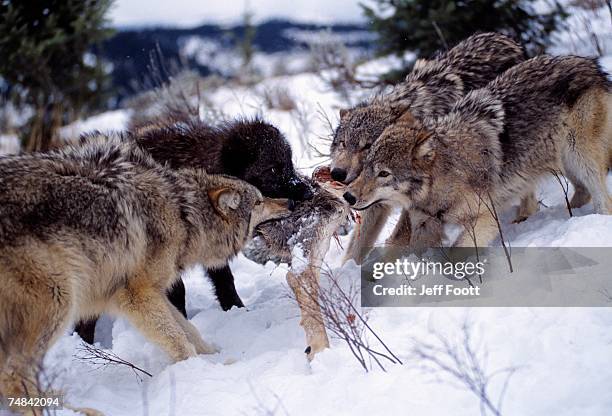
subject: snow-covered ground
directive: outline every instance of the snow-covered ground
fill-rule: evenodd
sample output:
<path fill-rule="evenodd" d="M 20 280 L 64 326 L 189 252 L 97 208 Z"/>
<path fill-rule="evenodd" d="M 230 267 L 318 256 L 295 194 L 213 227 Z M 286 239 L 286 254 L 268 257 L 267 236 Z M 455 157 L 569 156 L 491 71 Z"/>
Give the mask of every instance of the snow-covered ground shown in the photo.
<path fill-rule="evenodd" d="M 95 408 L 109 415 L 354 415 L 393 414 L 474 416 L 480 414 L 479 401 L 466 389 L 455 386 L 447 375 L 423 373 L 412 360 L 410 337 L 428 338 L 435 332 L 454 338 L 467 316 L 473 323 L 480 347 L 488 351 L 488 371 L 518 366 L 506 392 L 503 415 L 605 416 L 612 414 L 612 330 L 612 308 L 382 308 L 369 311 L 369 323 L 405 365 L 386 365 L 387 372 L 374 368 L 366 374 L 342 341 L 332 338 L 331 348 L 317 355 L 313 362 L 306 361 L 304 333 L 299 325 L 299 312 L 285 281 L 287 267 L 255 264 L 240 254 L 231 264 L 238 291 L 248 308 L 223 312 L 217 304 L 201 266 L 185 272 L 188 316 L 206 339 L 220 346 L 219 354 L 201 356 L 172 365 L 167 356 L 122 319 L 102 318 L 96 335 L 100 346 L 154 374 L 138 378 L 130 369 L 121 366 L 98 368 L 78 359 L 80 337 L 66 333 L 50 351 L 45 362 L 45 373 L 55 378 L 54 387 L 65 389 L 70 404 Z M 317 75 L 308 73 L 269 79 L 251 89 L 223 87 L 211 94 L 211 101 L 230 116 L 251 116 L 259 114 L 279 127 L 291 141 L 296 165 L 306 174 L 325 160 L 310 145 L 326 152 L 328 144 L 322 138 L 330 133 L 322 112 L 336 125 L 338 109 L 347 104 L 335 93 L 329 90 Z M 560 187 L 552 178 L 539 185 L 539 197 L 546 206 L 524 223 L 503 225 L 512 246 L 612 246 L 612 216 L 594 215 L 591 204 L 578 210 L 569 219 Z M 89 129 L 109 130 L 123 128 L 129 116 L 123 111 L 102 114 L 66 129 L 68 136 Z M 360 281 L 359 268 L 352 262 L 341 266 L 342 247 L 333 241 L 325 262 L 344 286 Z M 291 112 L 264 108 L 260 90 L 277 86 L 287 89 L 299 105 Z M 490 385 L 491 396 L 496 400 L 502 391 L 504 378 L 499 376 Z M 343 236 L 339 242 L 346 248 L 350 236 Z M 610 57 L 602 62 L 612 71 Z M 612 175 L 608 176 L 608 187 L 612 193 Z M 73 412 L 63 409 L 58 415 L 69 415 Z M 393 225 L 393 218 L 386 227 L 387 234 Z"/>
<path fill-rule="evenodd" d="M 20 148 L 20 144 L 18 139 L 16 135 L 11 135 L 5 134 L 7 135 L 0 135 L 0 155 L 7 154 L 14 154 L 19 152 Z"/>

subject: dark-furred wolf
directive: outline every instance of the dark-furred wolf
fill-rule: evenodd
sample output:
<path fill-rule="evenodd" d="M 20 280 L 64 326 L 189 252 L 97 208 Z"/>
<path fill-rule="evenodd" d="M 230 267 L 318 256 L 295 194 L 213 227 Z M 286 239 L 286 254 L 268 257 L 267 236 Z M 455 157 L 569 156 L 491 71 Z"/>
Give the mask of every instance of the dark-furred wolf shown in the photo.
<path fill-rule="evenodd" d="M 607 172 L 612 162 L 612 84 L 595 60 L 573 56 L 538 56 L 515 66 L 501 75 L 484 88 L 469 93 L 455 105 L 449 114 L 425 124 L 408 114 L 386 129 L 370 150 L 360 176 L 349 185 L 347 199 L 355 209 L 362 210 L 377 202 L 391 200 L 401 204 L 418 221 L 413 246 L 437 245 L 442 235 L 442 227 L 446 222 L 464 225 L 465 229 L 456 246 L 487 246 L 499 232 L 494 211 L 500 212 L 508 207 L 509 202 L 530 192 L 539 178 L 554 173 L 563 174 L 574 184 L 576 191 L 570 204 L 576 208 L 592 199 L 595 213 L 611 214 L 612 204 L 606 185 Z"/>
<path fill-rule="evenodd" d="M 509 37 L 496 33 L 482 33 L 471 36 L 447 51 L 441 53 L 429 60 L 418 60 L 410 74 L 390 93 L 362 103 L 353 108 L 340 111 L 340 123 L 336 130 L 331 147 L 332 165 L 331 175 L 334 180 L 349 184 L 358 176 L 361 171 L 366 154 L 382 131 L 407 111 L 417 119 L 446 115 L 455 102 L 471 90 L 483 87 L 504 71 L 525 59 L 524 49 Z M 353 234 L 345 259 L 353 259 L 360 263 L 376 239 L 390 212 L 389 204 L 377 204 L 364 213 L 360 232 Z M 409 216 L 404 211 L 388 243 L 394 245 L 406 245 L 410 242 L 411 228 Z M 532 211 L 533 207 L 526 207 L 525 211 Z"/>
<path fill-rule="evenodd" d="M 257 224 L 289 214 L 287 199 L 264 198 L 253 185 L 224 175 L 210 175 L 201 169 L 172 170 L 159 164 L 130 140 L 103 138 L 100 142 L 46 154 L 35 154 L 0 158 L 0 397 L 37 396 L 36 369 L 48 347 L 75 321 L 104 313 L 122 314 L 146 336 L 160 346 L 176 361 L 216 351 L 166 298 L 165 292 L 185 267 L 200 262 L 209 267 L 221 267 L 242 248 Z"/>

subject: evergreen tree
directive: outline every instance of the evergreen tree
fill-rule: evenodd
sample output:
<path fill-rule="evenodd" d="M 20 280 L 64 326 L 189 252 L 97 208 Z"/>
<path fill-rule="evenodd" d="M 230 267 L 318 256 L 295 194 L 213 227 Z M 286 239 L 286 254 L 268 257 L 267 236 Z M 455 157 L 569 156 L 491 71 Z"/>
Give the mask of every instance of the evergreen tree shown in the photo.
<path fill-rule="evenodd" d="M 523 44 L 530 55 L 544 52 L 551 41 L 551 33 L 560 26 L 567 15 L 559 3 L 552 3 L 550 11 L 542 13 L 536 10 L 535 2 L 527 0 L 375 0 L 377 7 L 361 5 L 374 30 L 379 33 L 380 49 L 381 54 L 395 53 L 399 55 L 406 51 L 415 51 L 419 57 L 430 57 L 434 52 L 448 48 L 476 32 L 495 31 L 507 34 Z"/>
<path fill-rule="evenodd" d="M 244 11 L 242 18 L 243 25 L 242 29 L 243 31 L 241 39 L 239 41 L 239 48 L 243 63 L 242 62 L 243 68 L 247 69 L 250 67 L 255 50 L 254 49 L 254 42 L 256 34 L 256 28 L 253 24 L 253 14 L 247 7 Z"/>
<path fill-rule="evenodd" d="M 101 62 L 91 52 L 92 47 L 112 34 L 105 16 L 113 0 L 5 0 L 0 3 L 0 76 L 8 85 L 13 99 L 32 108 L 35 112 L 22 133 L 26 150 L 48 150 L 58 127 L 104 104 L 105 92 L 109 85 Z"/>

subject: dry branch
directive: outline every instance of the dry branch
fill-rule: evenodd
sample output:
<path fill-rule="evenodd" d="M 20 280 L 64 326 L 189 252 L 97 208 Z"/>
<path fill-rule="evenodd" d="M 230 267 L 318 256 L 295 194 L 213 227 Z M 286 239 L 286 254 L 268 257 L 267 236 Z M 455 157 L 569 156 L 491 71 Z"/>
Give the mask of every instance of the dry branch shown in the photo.
<path fill-rule="evenodd" d="M 104 350 L 97 348 L 94 346 L 83 342 L 77 349 L 77 353 L 75 354 L 75 358 L 81 361 L 91 364 L 98 369 L 110 366 L 126 366 L 142 381 L 140 374 L 142 374 L 153 377 L 151 373 L 118 356 L 111 351 Z"/>
<path fill-rule="evenodd" d="M 480 412 L 482 416 L 489 414 L 501 416 L 504 398 L 512 376 L 519 368 L 514 366 L 491 371 L 487 370 L 488 352 L 485 346 L 479 346 L 479 342 L 475 338 L 473 324 L 466 318 L 462 324 L 460 336 L 456 340 L 438 331 L 432 331 L 433 340 L 426 340 L 413 337 L 411 350 L 413 362 L 422 372 L 435 375 L 439 378 L 440 374 L 450 376 L 450 384 L 458 388 L 466 389 L 474 395 L 479 401 Z M 496 401 L 493 397 L 491 391 L 491 383 L 499 376 L 505 376 Z"/>
<path fill-rule="evenodd" d="M 568 196 L 569 192 L 569 181 L 557 171 L 556 170 L 552 170 L 551 172 L 561 187 L 564 194 L 564 197 L 567 209 L 570 217 L 573 217 L 573 214 L 569 198 Z"/>

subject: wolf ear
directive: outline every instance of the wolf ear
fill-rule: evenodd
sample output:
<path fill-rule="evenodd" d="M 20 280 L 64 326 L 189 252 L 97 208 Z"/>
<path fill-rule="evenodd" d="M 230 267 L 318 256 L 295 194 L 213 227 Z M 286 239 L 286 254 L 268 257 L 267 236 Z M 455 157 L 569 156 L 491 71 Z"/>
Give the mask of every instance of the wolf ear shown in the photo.
<path fill-rule="evenodd" d="M 426 161 L 431 161 L 435 155 L 435 152 L 433 140 L 433 134 L 425 131 L 418 132 L 419 135 L 416 147 L 415 158 Z"/>
<path fill-rule="evenodd" d="M 226 187 L 219 188 L 208 191 L 209 198 L 214 209 L 222 216 L 227 219 L 230 214 L 239 207 L 241 200 L 241 196 L 237 191 Z"/>
<path fill-rule="evenodd" d="M 405 102 L 401 101 L 398 102 L 391 105 L 391 113 L 393 117 L 397 120 L 400 118 L 409 111 L 410 107 L 410 105 Z"/>
<path fill-rule="evenodd" d="M 410 111 L 405 111 L 396 121 L 396 122 L 400 122 L 407 123 L 412 125 L 417 123 L 417 121 Z"/>

